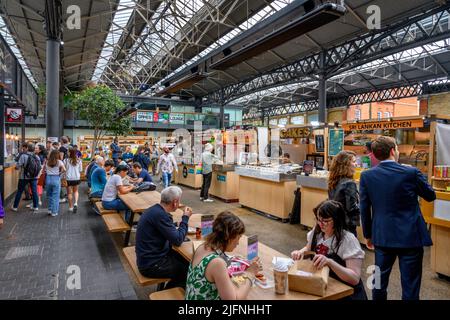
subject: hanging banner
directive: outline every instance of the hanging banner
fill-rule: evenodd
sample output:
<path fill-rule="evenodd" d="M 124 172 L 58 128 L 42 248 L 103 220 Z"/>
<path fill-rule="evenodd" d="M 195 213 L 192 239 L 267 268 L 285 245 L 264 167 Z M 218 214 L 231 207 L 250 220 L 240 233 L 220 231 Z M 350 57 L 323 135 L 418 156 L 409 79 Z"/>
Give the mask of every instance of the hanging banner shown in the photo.
<path fill-rule="evenodd" d="M 328 148 L 329 152 L 328 155 L 331 156 L 336 156 L 339 152 L 343 150 L 344 142 L 344 130 L 338 129 L 330 129 L 329 132 L 329 141 Z"/>
<path fill-rule="evenodd" d="M 168 124 L 169 122 L 169 114 L 167 113 L 159 113 L 158 122 L 161 123 Z"/>
<path fill-rule="evenodd" d="M 170 123 L 175 124 L 184 124 L 184 116 L 183 114 L 175 113 L 171 113 L 169 119 Z"/>
<path fill-rule="evenodd" d="M 6 122 L 21 122 L 22 120 L 22 109 L 20 108 L 6 108 Z"/>
<path fill-rule="evenodd" d="M 283 129 L 280 133 L 280 138 L 284 139 L 289 138 L 298 138 L 309 137 L 311 133 L 311 132 L 310 128 L 306 127 L 301 127 L 297 128 L 291 128 L 284 130 Z"/>
<path fill-rule="evenodd" d="M 149 122 L 153 122 L 153 113 L 151 112 L 146 112 L 138 111 L 136 114 L 136 121 Z"/>

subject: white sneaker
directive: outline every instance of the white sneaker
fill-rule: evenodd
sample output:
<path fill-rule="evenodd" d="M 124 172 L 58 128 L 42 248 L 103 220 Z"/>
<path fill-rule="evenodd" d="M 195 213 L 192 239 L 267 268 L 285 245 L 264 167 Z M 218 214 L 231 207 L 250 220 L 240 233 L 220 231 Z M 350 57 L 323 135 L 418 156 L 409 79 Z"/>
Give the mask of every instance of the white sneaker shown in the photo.
<path fill-rule="evenodd" d="M 42 206 L 42 201 L 39 201 L 39 206 Z"/>
<path fill-rule="evenodd" d="M 67 201 L 67 199 L 65 198 L 61 199 L 60 198 L 59 203 L 66 203 Z"/>
<path fill-rule="evenodd" d="M 69 212 L 73 212 L 74 209 L 73 208 L 69 208 Z"/>
<path fill-rule="evenodd" d="M 203 201 L 205 199 L 202 197 L 200 197 L 200 201 Z"/>
<path fill-rule="evenodd" d="M 31 208 L 32 211 L 39 211 L 39 208 Z"/>
<path fill-rule="evenodd" d="M 11 210 L 15 212 L 19 211 L 18 210 L 17 208 L 11 207 Z"/>
<path fill-rule="evenodd" d="M 51 213 L 51 216 L 54 217 L 58 216 L 58 213 Z"/>
<path fill-rule="evenodd" d="M 208 199 L 203 200 L 203 202 L 213 202 L 213 200 L 208 198 Z"/>

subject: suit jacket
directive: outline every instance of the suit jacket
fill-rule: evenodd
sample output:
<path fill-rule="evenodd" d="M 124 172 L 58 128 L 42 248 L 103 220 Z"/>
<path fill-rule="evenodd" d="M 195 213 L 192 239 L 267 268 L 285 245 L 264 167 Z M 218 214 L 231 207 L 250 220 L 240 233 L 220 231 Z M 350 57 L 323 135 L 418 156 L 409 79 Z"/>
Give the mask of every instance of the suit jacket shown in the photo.
<path fill-rule="evenodd" d="M 363 232 L 365 238 L 370 238 L 375 246 L 398 248 L 407 248 L 431 246 L 432 242 L 427 230 L 425 222 L 421 213 L 418 201 L 419 196 L 430 202 L 436 199 L 436 194 L 423 175 L 417 168 L 404 166 L 397 163 L 390 162 L 382 162 L 376 167 L 362 173 L 360 180 L 360 209 Z"/>

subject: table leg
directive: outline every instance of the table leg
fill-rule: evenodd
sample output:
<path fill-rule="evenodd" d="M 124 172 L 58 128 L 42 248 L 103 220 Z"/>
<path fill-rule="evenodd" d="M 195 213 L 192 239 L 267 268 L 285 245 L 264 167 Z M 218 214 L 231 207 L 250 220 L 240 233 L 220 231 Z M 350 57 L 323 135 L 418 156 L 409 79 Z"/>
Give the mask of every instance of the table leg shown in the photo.
<path fill-rule="evenodd" d="M 126 222 L 129 224 L 130 228 L 126 233 L 124 241 L 124 247 L 127 247 L 129 245 L 129 241 L 131 233 L 131 229 L 133 226 L 134 217 L 135 213 L 132 211 L 130 215 L 130 217 L 128 221 Z"/>

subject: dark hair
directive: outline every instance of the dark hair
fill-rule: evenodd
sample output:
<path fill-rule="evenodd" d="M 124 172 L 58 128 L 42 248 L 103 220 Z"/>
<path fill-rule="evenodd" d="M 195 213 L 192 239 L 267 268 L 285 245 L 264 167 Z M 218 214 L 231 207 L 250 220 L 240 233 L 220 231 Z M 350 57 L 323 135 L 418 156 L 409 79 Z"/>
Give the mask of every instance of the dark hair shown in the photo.
<path fill-rule="evenodd" d="M 335 246 L 335 254 L 338 251 L 344 236 L 344 230 L 346 229 L 345 210 L 340 202 L 332 200 L 325 200 L 316 207 L 313 210 L 316 219 L 321 218 L 332 218 L 334 225 Z M 317 243 L 317 235 L 322 233 L 321 229 L 318 223 L 317 223 L 314 229 L 313 237 L 311 243 L 311 250 L 315 251 Z"/>
<path fill-rule="evenodd" d="M 28 150 L 28 143 L 22 143 L 22 148 L 27 148 Z"/>
<path fill-rule="evenodd" d="M 69 141 L 68 137 L 64 136 L 63 135 L 60 139 L 60 140 L 63 144 L 67 144 Z"/>
<path fill-rule="evenodd" d="M 142 169 L 142 167 L 140 163 L 136 162 L 134 164 L 133 162 L 133 166 L 132 164 L 133 168 L 137 168 Z"/>
<path fill-rule="evenodd" d="M 127 171 L 127 173 L 129 169 L 128 166 L 124 165 L 121 165 L 117 166 L 117 167 L 115 171 L 115 174 L 117 174 L 123 171 Z"/>
<path fill-rule="evenodd" d="M 58 142 L 54 142 L 53 141 L 52 146 L 57 146 L 60 144 Z"/>
<path fill-rule="evenodd" d="M 27 144 L 27 148 L 28 152 L 34 152 L 35 148 L 35 145 L 34 144 L 30 142 L 30 143 Z"/>
<path fill-rule="evenodd" d="M 52 150 L 49 155 L 47 162 L 47 164 L 48 166 L 53 168 L 54 167 L 58 164 L 59 156 L 60 158 L 59 151 L 57 150 Z"/>
<path fill-rule="evenodd" d="M 284 153 L 283 157 L 284 156 L 286 158 L 290 158 L 290 154 L 288 153 Z"/>
<path fill-rule="evenodd" d="M 366 148 L 371 152 L 372 152 L 372 148 L 371 144 L 372 146 L 372 141 L 370 141 L 366 143 Z"/>
<path fill-rule="evenodd" d="M 106 160 L 104 164 L 104 167 L 109 167 L 107 166 L 114 167 L 114 161 L 112 160 Z"/>
<path fill-rule="evenodd" d="M 341 151 L 334 157 L 332 161 L 329 169 L 328 190 L 334 190 L 341 179 L 346 178 L 353 178 L 353 172 L 351 164 L 353 157 L 356 157 L 356 153 L 352 151 Z"/>
<path fill-rule="evenodd" d="M 385 136 L 380 136 L 374 141 L 372 143 L 371 148 L 372 146 L 372 151 L 375 157 L 380 161 L 382 161 L 388 159 L 390 155 L 391 150 L 396 148 L 396 143 L 394 138 Z"/>
<path fill-rule="evenodd" d="M 213 223 L 213 232 L 206 236 L 205 243 L 205 248 L 207 247 L 213 250 L 217 250 L 218 249 L 224 252 L 229 242 L 236 237 L 245 233 L 245 228 L 244 224 L 241 219 L 229 211 L 223 211 L 216 217 Z"/>
<path fill-rule="evenodd" d="M 76 155 L 76 149 L 71 147 L 70 149 L 69 147 L 69 157 L 68 157 L 70 161 L 70 163 L 72 166 L 76 166 L 78 162 L 78 159 Z"/>

